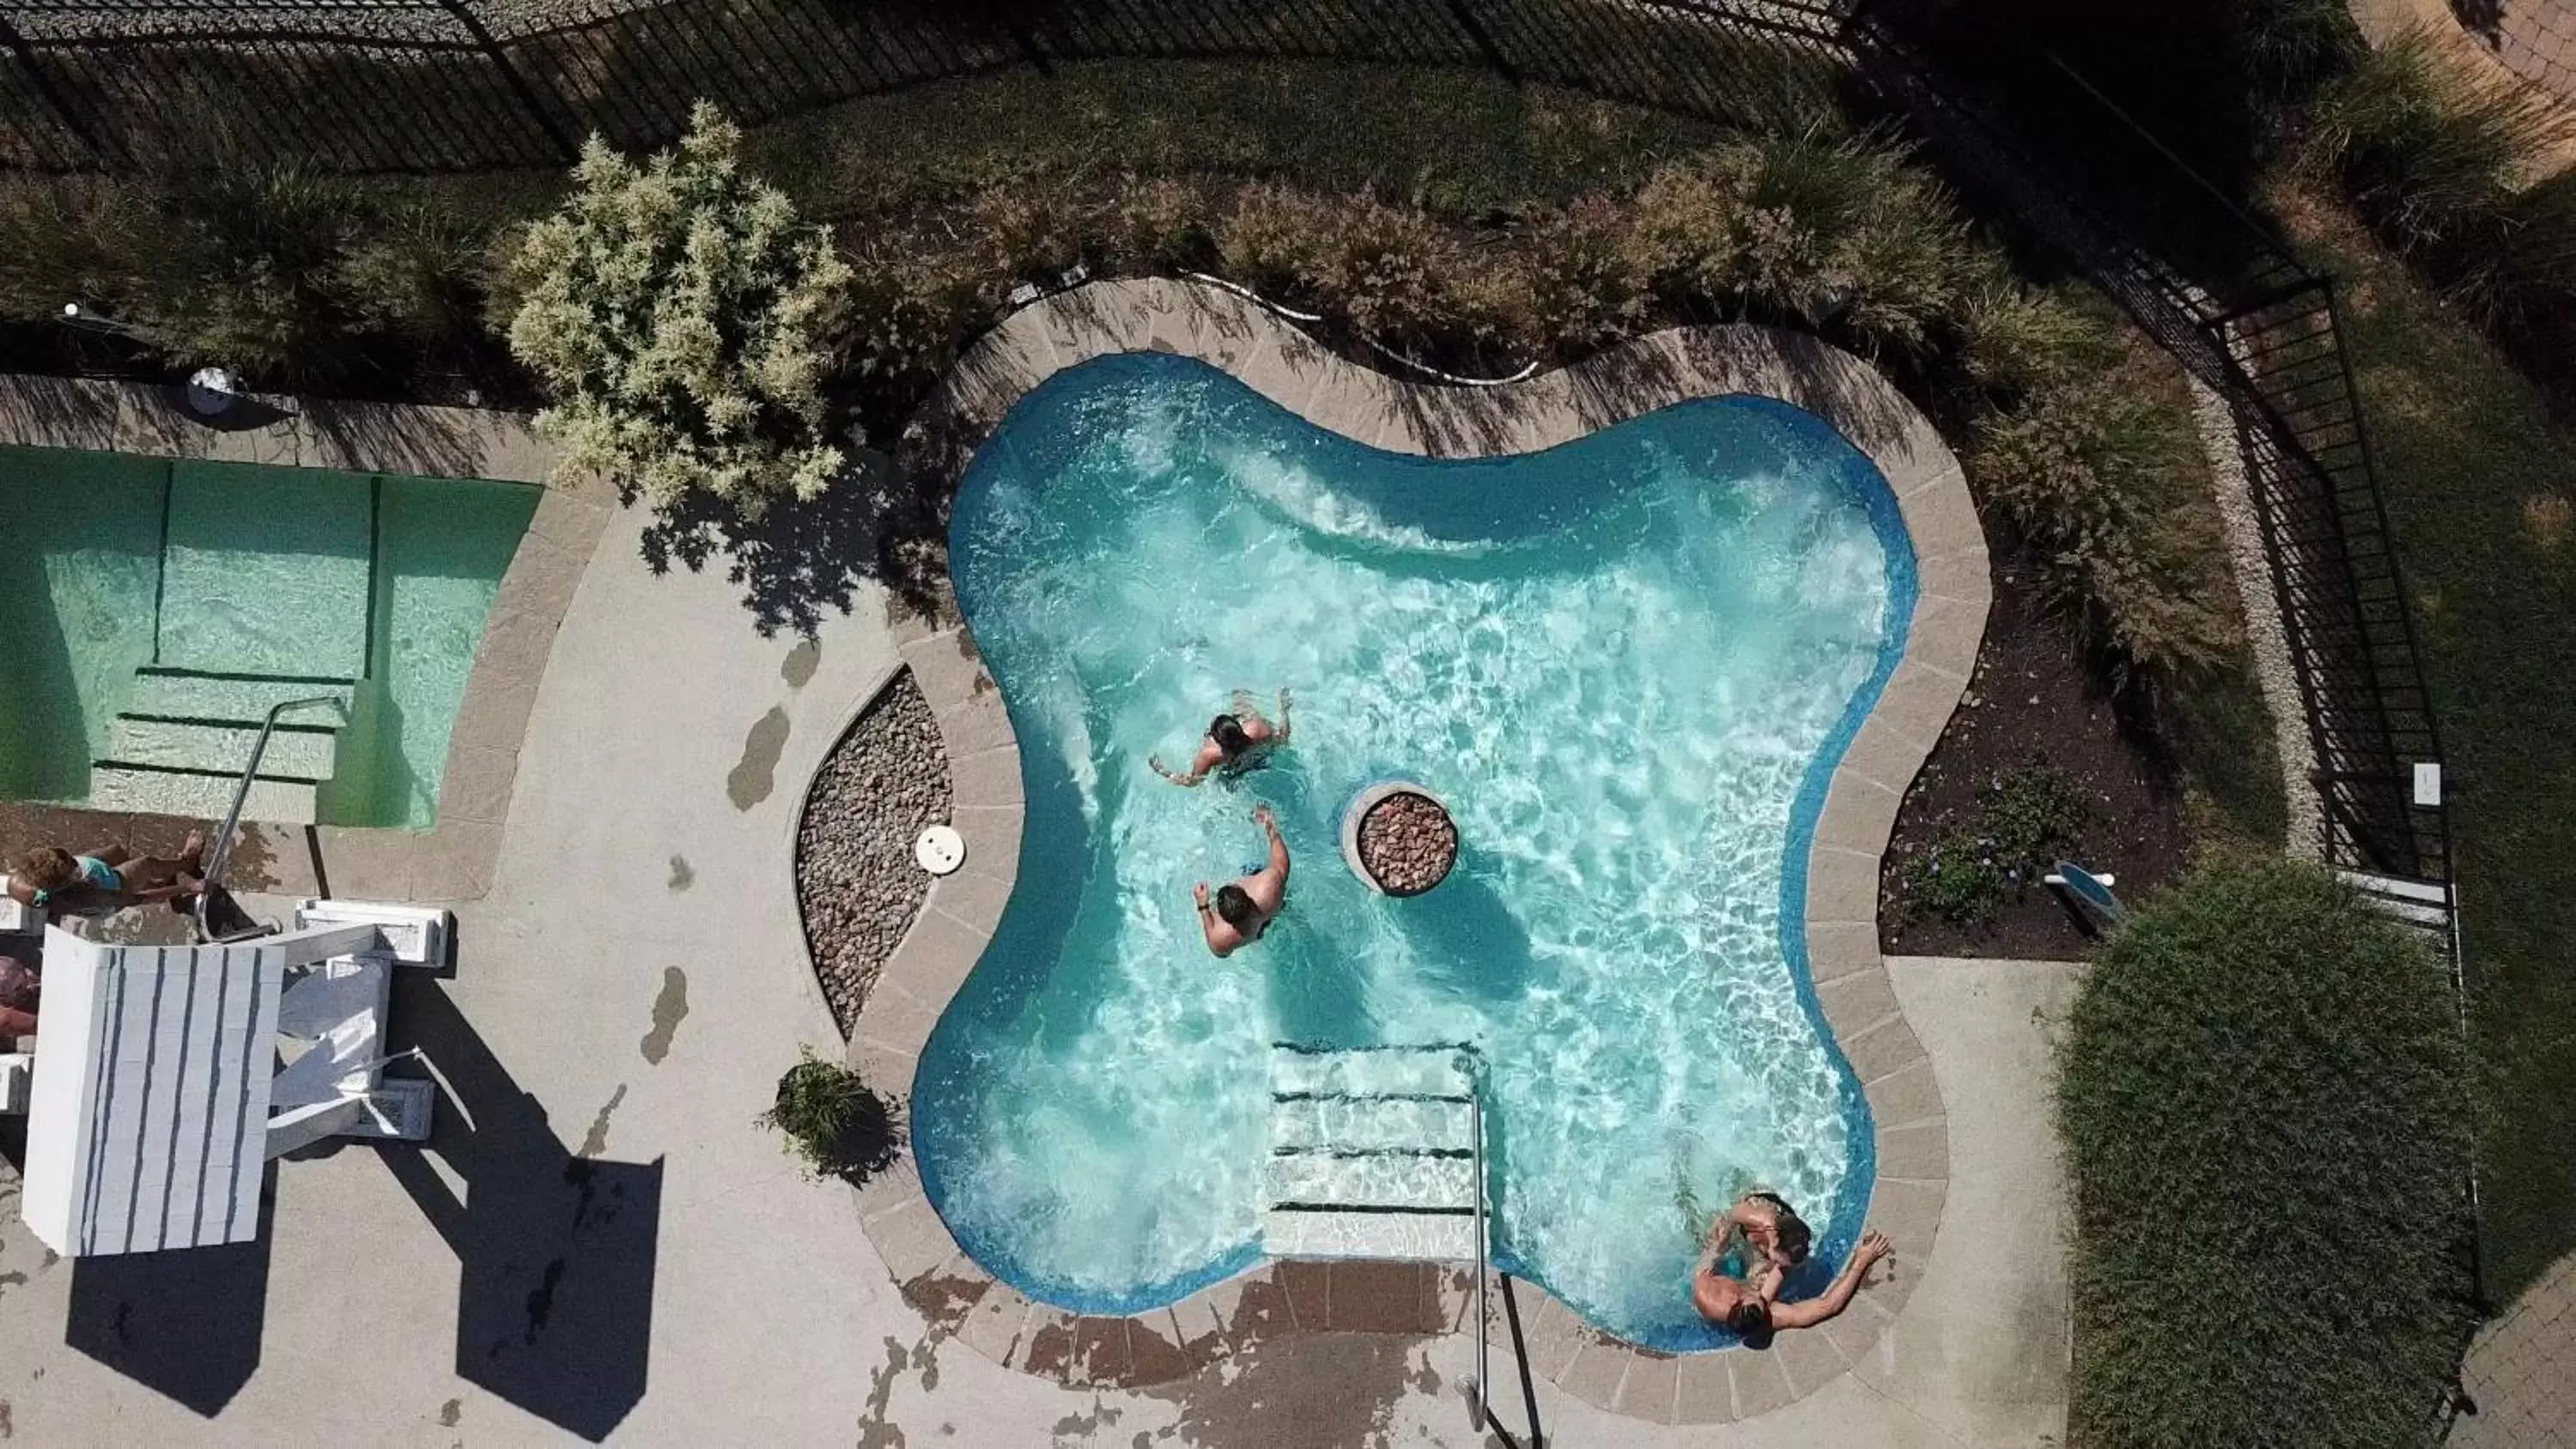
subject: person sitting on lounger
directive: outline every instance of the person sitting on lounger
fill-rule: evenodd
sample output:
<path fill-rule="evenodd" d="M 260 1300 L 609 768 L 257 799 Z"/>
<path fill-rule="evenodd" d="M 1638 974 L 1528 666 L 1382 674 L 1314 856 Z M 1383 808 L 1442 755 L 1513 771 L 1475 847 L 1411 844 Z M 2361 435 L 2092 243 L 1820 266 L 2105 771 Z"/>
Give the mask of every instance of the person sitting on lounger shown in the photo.
<path fill-rule="evenodd" d="M 78 856 L 57 847 L 42 847 L 23 856 L 10 876 L 9 894 L 20 903 L 60 915 L 104 916 L 131 907 L 170 901 L 198 891 L 206 842 L 202 832 L 191 832 L 177 857 L 135 856 L 120 846 L 109 845 Z"/>
<path fill-rule="evenodd" d="M 1291 693 L 1282 688 L 1278 700 L 1280 718 L 1275 725 L 1259 712 L 1248 691 L 1236 691 L 1230 711 L 1214 717 L 1186 774 L 1175 775 L 1154 755 L 1149 755 L 1148 765 L 1168 780 L 1183 786 L 1197 786 L 1212 772 L 1230 774 L 1254 767 L 1274 748 L 1287 742 L 1290 734 Z"/>
<path fill-rule="evenodd" d="M 1693 1305 L 1707 1320 L 1724 1325 L 1752 1346 L 1762 1347 L 1778 1329 L 1814 1327 L 1845 1310 L 1869 1267 L 1892 1251 L 1888 1240 L 1877 1230 L 1867 1231 L 1831 1285 L 1818 1297 L 1789 1303 L 1778 1301 L 1788 1273 L 1805 1260 L 1811 1235 L 1805 1224 L 1775 1194 L 1750 1192 L 1713 1225 L 1693 1277 Z"/>
<path fill-rule="evenodd" d="M 1268 836 L 1268 856 L 1266 864 L 1213 892 L 1204 881 L 1195 886 L 1197 914 L 1207 946 L 1220 959 L 1259 938 L 1283 908 L 1290 863 L 1288 852 L 1271 809 L 1266 803 L 1255 809 L 1254 816 Z"/>

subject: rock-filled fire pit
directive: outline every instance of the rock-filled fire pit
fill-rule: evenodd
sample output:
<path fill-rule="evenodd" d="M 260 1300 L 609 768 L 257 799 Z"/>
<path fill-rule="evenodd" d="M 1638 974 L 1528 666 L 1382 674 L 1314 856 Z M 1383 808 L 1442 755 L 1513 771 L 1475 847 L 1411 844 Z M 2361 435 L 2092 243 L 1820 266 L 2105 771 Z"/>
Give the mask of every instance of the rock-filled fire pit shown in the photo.
<path fill-rule="evenodd" d="M 1440 884 L 1457 863 L 1459 832 L 1444 805 L 1424 787 L 1398 780 L 1374 786 L 1360 794 L 1345 811 L 1342 833 L 1343 854 L 1350 867 L 1364 882 L 1384 894 L 1401 897 L 1419 895 Z"/>

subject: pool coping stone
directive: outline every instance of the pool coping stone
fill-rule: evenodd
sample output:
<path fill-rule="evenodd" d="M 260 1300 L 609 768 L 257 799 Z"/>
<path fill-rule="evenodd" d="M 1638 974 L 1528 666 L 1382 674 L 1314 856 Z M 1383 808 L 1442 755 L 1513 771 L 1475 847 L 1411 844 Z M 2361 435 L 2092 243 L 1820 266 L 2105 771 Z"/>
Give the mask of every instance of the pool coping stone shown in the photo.
<path fill-rule="evenodd" d="M 323 871 L 292 840 L 297 827 L 245 820 L 269 835 L 269 877 L 254 888 L 281 895 L 325 894 L 346 898 L 448 903 L 478 900 L 490 891 L 526 731 L 555 637 L 613 511 L 614 493 L 603 479 L 556 477 L 559 454 L 524 415 L 483 409 L 244 394 L 239 417 L 217 426 L 194 417 L 176 385 L 0 373 L 0 445 L 115 452 L 180 461 L 232 462 L 537 485 L 544 489 L 493 600 L 451 733 L 435 820 L 428 831 L 319 824 L 309 828 Z M 100 818 L 115 813 L 67 807 Z"/>
<path fill-rule="evenodd" d="M 1315 425 L 1380 449 L 1437 457 L 1482 457 L 1542 450 L 1689 399 L 1749 394 L 1782 400 L 1824 420 L 1869 458 L 1887 482 L 1916 555 L 1917 596 L 1902 657 L 1836 766 L 1808 848 L 1805 929 L 1816 1009 L 1866 1097 L 1880 1145 L 1869 1219 L 1897 1246 L 1845 1313 L 1814 1334 L 1784 1334 L 1769 1352 L 1660 1353 L 1601 1332 L 1533 1281 L 1513 1279 L 1531 1370 L 1595 1407 L 1652 1423 L 1728 1424 L 1783 1408 L 1853 1371 L 1904 1307 L 1941 1224 L 1950 1168 L 1946 1110 L 1928 1058 L 1889 982 L 1877 932 L 1879 861 L 1902 798 L 1966 691 L 1993 597 L 1986 541 L 1960 465 L 1927 418 L 1870 364 L 1813 336 L 1755 325 L 1676 328 L 1628 341 L 1571 366 L 1514 383 L 1475 388 L 1412 382 L 1346 361 L 1256 301 L 1207 282 L 1148 279 L 1087 284 L 1021 307 L 970 347 L 908 431 L 907 464 L 918 470 L 960 470 L 1021 397 L 1063 370 L 1112 353 L 1153 351 L 1192 357 L 1217 367 Z M 1264 1261 L 1169 1305 L 1133 1315 L 1079 1314 L 1034 1301 L 994 1279 L 958 1249 L 911 1169 L 862 1188 L 860 1220 L 899 1285 L 936 1274 L 982 1290 L 953 1335 L 993 1361 L 1073 1387 L 1146 1385 L 1184 1376 L 1283 1332 L 1445 1332 L 1469 1309 L 1471 1272 L 1431 1264 Z M 969 843 L 958 889 L 934 892 L 878 978 L 888 1000 L 863 1004 L 849 1057 L 878 1087 L 906 1100 L 931 1030 L 998 924 L 1017 876 L 1023 805 L 1017 746 L 1002 698 L 961 620 L 902 648 L 947 740 L 958 827 Z M 1483 1331 L 1499 1350 L 1513 1351 L 1497 1294 Z"/>

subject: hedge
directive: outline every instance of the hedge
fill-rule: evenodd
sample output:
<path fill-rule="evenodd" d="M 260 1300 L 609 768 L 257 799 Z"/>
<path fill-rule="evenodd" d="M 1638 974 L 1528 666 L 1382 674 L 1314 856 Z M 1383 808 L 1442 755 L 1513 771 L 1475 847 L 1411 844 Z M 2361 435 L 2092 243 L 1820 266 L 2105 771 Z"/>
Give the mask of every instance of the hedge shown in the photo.
<path fill-rule="evenodd" d="M 2102 1449 L 2259 1445 L 2285 1449 L 2418 1444 L 2435 1438 L 2434 1408 L 2464 1345 L 2469 1316 L 2465 1198 L 2470 1146 L 2464 1051 L 2449 980 L 2429 951 L 2324 873 L 2275 862 L 2210 864 L 2143 909 L 2106 944 L 2075 1006 L 2062 1060 L 2058 1113 L 2073 1195 L 2077 1442 Z"/>

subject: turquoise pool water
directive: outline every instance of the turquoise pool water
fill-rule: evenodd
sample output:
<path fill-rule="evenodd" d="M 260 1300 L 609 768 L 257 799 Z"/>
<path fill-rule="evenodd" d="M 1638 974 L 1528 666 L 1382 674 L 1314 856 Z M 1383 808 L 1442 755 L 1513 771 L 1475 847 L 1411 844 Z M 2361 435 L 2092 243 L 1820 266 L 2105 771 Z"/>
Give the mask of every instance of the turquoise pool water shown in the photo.
<path fill-rule="evenodd" d="M 929 1192 L 964 1248 L 1024 1292 L 1074 1308 L 1122 1312 L 1173 1300 L 1256 1259 L 1269 1126 L 1268 1046 L 1472 1041 L 1484 1059 L 1499 1256 L 1613 1332 L 1675 1350 L 1725 1343 L 1690 1311 L 1685 1279 L 1704 1217 L 1751 1183 L 1781 1190 L 1819 1230 L 1811 1278 L 1830 1273 L 1857 1233 L 1871 1171 L 1865 1103 L 1822 1027 L 1804 971 L 1796 870 L 1832 764 L 1900 653 L 1913 569 L 1891 496 L 1868 462 L 1817 419 L 1762 399 L 1693 402 L 1532 457 L 1456 464 L 1382 454 L 1317 430 L 1200 363 L 1140 355 L 1074 368 L 1026 397 L 975 461 L 956 504 L 951 556 L 961 601 L 1018 728 L 1029 806 L 1019 882 L 991 945 L 932 1036 L 916 1088 L 913 1131 Z M 1400 773 L 1430 785 L 1457 814 L 1465 855 L 1447 884 L 1414 901 L 1375 897 L 1338 860 L 1338 812 L 1365 784 Z M 1274 765 L 1232 784 L 1180 790 L 1149 773 L 1147 754 L 1182 759 L 1232 689 L 1295 690 L 1295 740 Z M 1190 886 L 1229 878 L 1260 853 L 1251 806 L 1275 806 L 1295 860 L 1287 912 L 1258 945 L 1220 962 L 1200 944 Z"/>
<path fill-rule="evenodd" d="M 508 484 L 154 459 L 118 454 L 0 447 L 0 730 L 0 798 L 80 803 L 89 795 L 91 762 L 111 755 L 115 719 L 144 665 L 220 672 L 366 679 L 339 742 L 339 769 L 319 800 L 324 820 L 340 824 L 424 828 L 433 823 L 450 735 L 490 607 L 539 497 L 537 488 Z"/>

